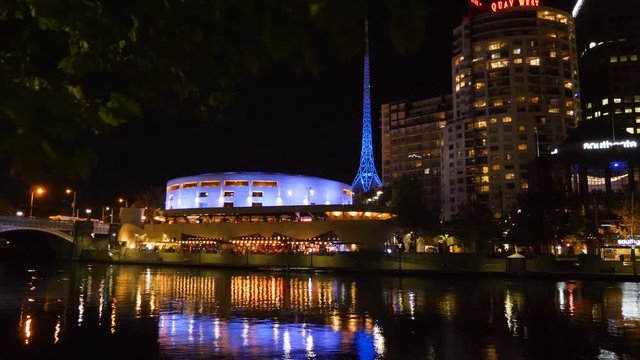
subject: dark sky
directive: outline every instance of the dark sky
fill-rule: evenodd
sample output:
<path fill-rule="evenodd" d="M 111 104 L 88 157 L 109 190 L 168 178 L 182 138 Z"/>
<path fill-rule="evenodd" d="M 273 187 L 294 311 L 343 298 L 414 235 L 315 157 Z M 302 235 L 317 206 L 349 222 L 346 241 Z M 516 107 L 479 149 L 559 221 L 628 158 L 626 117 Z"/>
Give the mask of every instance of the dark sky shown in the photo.
<path fill-rule="evenodd" d="M 210 172 L 237 171 L 259 171 L 291 173 L 317 176 L 350 183 L 355 176 L 360 156 L 362 117 L 362 58 L 326 63 L 322 72 L 316 76 L 296 71 L 286 64 L 276 64 L 247 80 L 239 87 L 235 101 L 225 112 L 222 120 L 205 122 L 185 118 L 179 121 L 167 121 L 162 114 L 127 123 L 114 130 L 96 144 L 98 163 L 88 181 L 77 185 L 81 206 L 111 205 L 116 197 L 123 196 L 132 199 L 143 190 L 153 186 L 164 187 L 171 178 Z M 370 22 L 371 44 L 372 111 L 376 160 L 379 164 L 379 107 L 381 103 L 406 98 L 416 99 L 436 96 L 450 92 L 450 66 L 452 31 L 466 13 L 467 2 L 462 0 L 429 1 L 434 3 L 427 22 L 426 40 L 418 51 L 402 54 L 394 50 L 377 31 L 375 23 Z M 547 1 L 543 4 L 569 9 L 573 2 L 569 0 Z M 28 189 L 23 197 L 28 198 Z"/>

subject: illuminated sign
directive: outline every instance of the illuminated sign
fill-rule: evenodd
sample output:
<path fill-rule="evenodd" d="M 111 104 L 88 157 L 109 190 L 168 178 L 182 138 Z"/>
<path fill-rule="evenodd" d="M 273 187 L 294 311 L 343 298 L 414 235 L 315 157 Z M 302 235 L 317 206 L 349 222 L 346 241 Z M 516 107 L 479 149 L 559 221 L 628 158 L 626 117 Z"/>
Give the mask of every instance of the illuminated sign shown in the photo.
<path fill-rule="evenodd" d="M 607 141 L 595 142 L 583 143 L 583 150 L 604 150 L 609 149 L 615 146 L 619 146 L 627 149 L 638 148 L 637 141 L 627 140 L 617 142 Z"/>
<path fill-rule="evenodd" d="M 640 240 L 634 239 L 618 239 L 617 241 L 618 245 L 625 246 L 639 246 L 640 244 Z"/>
<path fill-rule="evenodd" d="M 479 8 L 484 8 L 488 9 L 490 8 L 492 12 L 497 12 L 514 7 L 536 7 L 540 6 L 540 0 L 504 0 L 494 1 L 484 4 L 479 0 L 470 0 L 471 4 Z"/>

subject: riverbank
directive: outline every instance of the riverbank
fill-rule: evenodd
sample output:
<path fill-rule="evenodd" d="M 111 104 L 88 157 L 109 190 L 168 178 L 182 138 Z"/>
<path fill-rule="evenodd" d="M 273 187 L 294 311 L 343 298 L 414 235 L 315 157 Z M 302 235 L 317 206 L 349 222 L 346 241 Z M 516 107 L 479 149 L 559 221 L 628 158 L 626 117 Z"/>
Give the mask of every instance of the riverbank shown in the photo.
<path fill-rule="evenodd" d="M 636 275 L 640 270 L 639 266 L 627 261 L 605 261 L 594 255 L 556 258 L 550 255 L 539 255 L 522 259 L 495 258 L 480 254 L 435 254 L 417 253 L 389 254 L 358 252 L 329 255 L 273 254 L 227 254 L 158 252 L 140 251 L 136 249 L 121 249 L 120 251 L 84 250 L 79 259 L 83 261 L 95 261 L 122 264 L 139 264 L 159 266 L 176 266 L 233 268 L 272 271 L 324 271 L 347 272 L 367 272 L 463 275 L 530 276 L 568 278 L 627 279 L 640 280 L 640 276 Z"/>

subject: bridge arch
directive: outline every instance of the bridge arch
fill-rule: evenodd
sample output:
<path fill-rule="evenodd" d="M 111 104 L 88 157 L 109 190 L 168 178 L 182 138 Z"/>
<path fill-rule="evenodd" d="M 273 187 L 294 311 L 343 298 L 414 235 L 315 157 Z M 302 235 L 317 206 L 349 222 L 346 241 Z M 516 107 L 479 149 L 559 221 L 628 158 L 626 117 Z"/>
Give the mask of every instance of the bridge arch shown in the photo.
<path fill-rule="evenodd" d="M 72 244 L 73 242 L 73 236 L 64 232 L 58 230 L 35 227 L 23 226 L 0 226 L 0 234 L 9 232 L 24 231 L 30 231 L 46 233 L 53 235 L 62 239 Z"/>

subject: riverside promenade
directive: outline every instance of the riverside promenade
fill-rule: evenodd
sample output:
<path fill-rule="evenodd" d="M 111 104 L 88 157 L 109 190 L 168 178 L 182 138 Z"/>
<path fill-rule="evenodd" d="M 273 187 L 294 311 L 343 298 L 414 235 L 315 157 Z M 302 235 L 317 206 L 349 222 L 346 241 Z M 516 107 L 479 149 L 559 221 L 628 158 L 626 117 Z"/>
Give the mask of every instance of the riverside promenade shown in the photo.
<path fill-rule="evenodd" d="M 144 251 L 123 248 L 118 251 L 83 250 L 80 261 L 95 261 L 119 264 L 142 264 L 156 266 L 174 266 L 235 268 L 274 271 L 308 271 L 385 272 L 444 274 L 489 275 L 540 276 L 614 278 L 637 279 L 634 275 L 640 268 L 634 270 L 634 263 L 627 261 L 603 261 L 596 255 L 565 256 L 557 258 L 552 255 L 539 255 L 526 258 L 501 258 L 491 257 L 481 254 L 439 254 L 411 253 L 393 254 L 358 252 L 329 255 L 275 254 L 219 254 L 191 252 L 166 252 Z"/>

